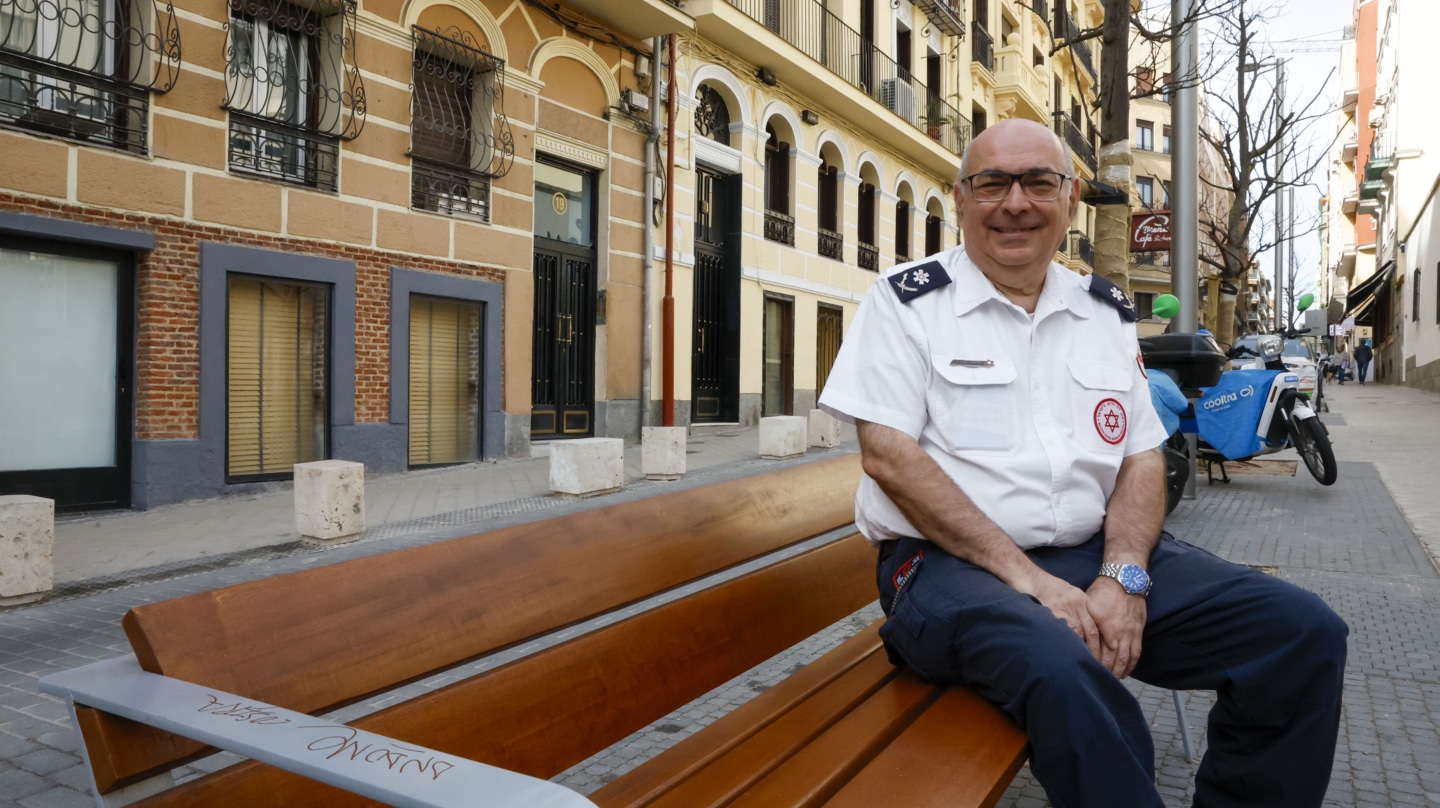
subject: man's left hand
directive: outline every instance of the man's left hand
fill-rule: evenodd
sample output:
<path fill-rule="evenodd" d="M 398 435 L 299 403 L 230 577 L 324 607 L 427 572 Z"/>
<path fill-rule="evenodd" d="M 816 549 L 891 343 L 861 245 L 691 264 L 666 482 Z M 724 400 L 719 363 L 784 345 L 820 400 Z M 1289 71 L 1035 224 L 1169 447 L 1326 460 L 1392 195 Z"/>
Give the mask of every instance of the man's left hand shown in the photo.
<path fill-rule="evenodd" d="M 1099 661 L 1119 679 L 1124 679 L 1132 672 L 1140 657 L 1143 633 L 1146 622 L 1146 602 L 1144 597 L 1129 594 L 1113 579 L 1099 576 L 1087 590 L 1089 612 L 1100 632 L 1100 652 Z"/>

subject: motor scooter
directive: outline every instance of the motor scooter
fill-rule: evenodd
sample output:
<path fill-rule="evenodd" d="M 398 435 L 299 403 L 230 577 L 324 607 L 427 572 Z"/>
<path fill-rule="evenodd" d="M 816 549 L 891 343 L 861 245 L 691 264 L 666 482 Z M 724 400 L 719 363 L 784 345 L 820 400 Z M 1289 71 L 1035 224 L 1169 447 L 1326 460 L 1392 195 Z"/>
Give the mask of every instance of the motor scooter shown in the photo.
<path fill-rule="evenodd" d="M 1207 481 L 1214 483 L 1213 466 L 1219 464 L 1223 483 L 1231 482 L 1224 465 L 1228 461 L 1243 461 L 1294 447 L 1313 477 L 1325 487 L 1335 483 L 1338 471 L 1326 426 L 1319 420 L 1307 394 L 1300 392 L 1300 375 L 1286 368 L 1282 358 L 1282 335 L 1263 335 L 1257 342 L 1257 350 L 1234 346 L 1225 355 L 1236 361 L 1247 355 L 1253 358 L 1222 374 L 1220 385 L 1201 389 L 1194 412 L 1199 440 L 1197 456 L 1207 464 Z M 1291 332 L 1283 336 L 1292 339 L 1305 331 Z"/>

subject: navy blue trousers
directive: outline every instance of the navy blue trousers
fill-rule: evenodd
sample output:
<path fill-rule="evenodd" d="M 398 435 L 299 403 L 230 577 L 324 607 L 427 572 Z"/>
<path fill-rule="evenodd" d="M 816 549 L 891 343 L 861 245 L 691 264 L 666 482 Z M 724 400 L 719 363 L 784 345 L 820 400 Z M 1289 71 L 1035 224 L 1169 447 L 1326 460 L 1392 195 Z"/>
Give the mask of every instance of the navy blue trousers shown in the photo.
<path fill-rule="evenodd" d="M 1200 808 L 1254 807 L 1299 808 L 1321 805 L 1329 780 L 1338 730 L 1348 627 L 1318 596 L 1269 575 L 1231 563 L 1165 534 L 1149 561 L 1152 580 L 1141 657 L 1132 675 L 1140 681 L 1171 689 L 1216 691 L 1217 701 L 1208 721 L 1208 750 L 1198 770 L 1194 805 Z M 889 617 L 880 632 L 893 659 L 933 682 L 966 684 L 1013 716 L 1031 740 L 1031 769 L 1056 808 L 1163 806 L 1154 786 L 1154 748 L 1144 714 L 1128 689 L 1094 658 L 1080 638 L 1038 601 L 1013 589 L 984 570 L 953 557 L 927 541 L 906 538 L 884 546 L 877 572 L 882 607 Z M 1026 553 L 1041 568 L 1083 590 L 1091 586 L 1102 562 L 1103 539 L 1099 536 L 1076 548 L 1043 548 Z"/>

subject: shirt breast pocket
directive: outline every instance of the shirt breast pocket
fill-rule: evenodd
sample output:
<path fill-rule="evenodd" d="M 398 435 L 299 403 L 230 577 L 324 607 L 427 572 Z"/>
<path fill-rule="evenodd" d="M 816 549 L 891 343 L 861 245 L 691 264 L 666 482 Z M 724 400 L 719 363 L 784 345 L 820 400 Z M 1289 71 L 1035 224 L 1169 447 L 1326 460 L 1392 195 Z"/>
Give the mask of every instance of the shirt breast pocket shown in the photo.
<path fill-rule="evenodd" d="M 1122 453 L 1130 425 L 1133 374 L 1129 366 L 1072 360 L 1067 361 L 1071 378 L 1070 387 L 1071 415 L 1076 436 L 1081 445 L 1092 452 L 1110 455 Z"/>
<path fill-rule="evenodd" d="M 952 365 L 952 356 L 932 356 L 933 375 L 929 393 L 931 411 L 938 416 L 931 419 L 947 447 L 954 452 L 974 452 L 1011 453 L 1019 448 L 1015 395 L 1016 367 L 1009 359 L 990 360 L 989 366 Z"/>

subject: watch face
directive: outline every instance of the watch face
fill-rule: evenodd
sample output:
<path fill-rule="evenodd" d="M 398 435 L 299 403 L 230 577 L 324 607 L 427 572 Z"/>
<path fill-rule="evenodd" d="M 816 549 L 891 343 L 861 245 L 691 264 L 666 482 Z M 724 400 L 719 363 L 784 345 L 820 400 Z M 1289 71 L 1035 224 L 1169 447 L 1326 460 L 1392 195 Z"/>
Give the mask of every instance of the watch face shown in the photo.
<path fill-rule="evenodd" d="M 1149 579 L 1147 573 L 1141 567 L 1134 565 L 1126 565 L 1121 568 L 1118 579 L 1127 592 L 1134 593 L 1144 592 L 1149 587 Z"/>

